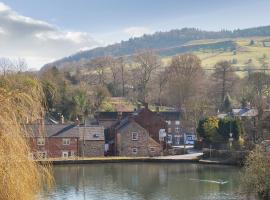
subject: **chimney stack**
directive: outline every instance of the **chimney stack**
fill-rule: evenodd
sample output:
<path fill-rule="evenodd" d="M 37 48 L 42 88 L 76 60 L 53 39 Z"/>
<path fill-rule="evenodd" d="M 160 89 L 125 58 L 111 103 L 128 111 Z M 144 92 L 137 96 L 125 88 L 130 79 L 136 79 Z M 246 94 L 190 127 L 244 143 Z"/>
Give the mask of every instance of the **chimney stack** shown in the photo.
<path fill-rule="evenodd" d="M 60 123 L 62 124 L 66 123 L 64 121 L 64 116 L 62 114 L 60 117 Z"/>
<path fill-rule="evenodd" d="M 80 124 L 80 120 L 79 122 L 78 116 L 75 121 L 75 125 L 79 126 Z"/>
<path fill-rule="evenodd" d="M 145 102 L 144 105 L 145 109 L 148 109 L 148 103 Z"/>

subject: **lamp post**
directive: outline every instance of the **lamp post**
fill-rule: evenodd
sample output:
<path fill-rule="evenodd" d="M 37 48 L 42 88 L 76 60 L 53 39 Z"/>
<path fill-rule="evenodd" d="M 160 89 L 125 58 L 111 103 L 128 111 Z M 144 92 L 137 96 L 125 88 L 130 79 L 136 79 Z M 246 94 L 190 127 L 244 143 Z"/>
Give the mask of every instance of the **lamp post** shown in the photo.
<path fill-rule="evenodd" d="M 230 150 L 232 148 L 233 136 L 232 138 L 233 134 L 233 133 L 230 132 L 229 136 L 230 134 L 229 142 L 230 146 Z"/>

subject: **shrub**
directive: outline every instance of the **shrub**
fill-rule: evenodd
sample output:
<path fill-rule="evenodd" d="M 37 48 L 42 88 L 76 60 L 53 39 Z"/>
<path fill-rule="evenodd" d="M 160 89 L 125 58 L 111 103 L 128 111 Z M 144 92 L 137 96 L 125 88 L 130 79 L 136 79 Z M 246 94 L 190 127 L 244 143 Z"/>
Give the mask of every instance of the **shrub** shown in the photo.
<path fill-rule="evenodd" d="M 248 156 L 246 160 L 245 166 L 245 170 L 244 175 L 242 179 L 243 184 L 247 192 L 252 193 L 250 192 L 256 193 L 264 199 L 269 199 L 270 197 L 270 155 L 266 148 L 262 146 L 257 146 Z"/>

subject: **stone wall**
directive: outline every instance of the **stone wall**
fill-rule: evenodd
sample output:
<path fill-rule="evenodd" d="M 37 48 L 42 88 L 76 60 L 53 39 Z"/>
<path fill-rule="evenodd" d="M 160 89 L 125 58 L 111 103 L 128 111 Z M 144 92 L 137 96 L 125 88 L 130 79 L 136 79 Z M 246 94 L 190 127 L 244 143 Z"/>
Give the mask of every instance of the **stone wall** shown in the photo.
<path fill-rule="evenodd" d="M 134 156 L 138 157 L 143 156 L 155 156 L 160 155 L 160 148 L 159 144 L 154 141 L 149 135 L 148 131 L 135 122 L 133 121 L 134 122 L 130 122 L 119 130 L 118 129 L 116 142 L 117 150 L 117 155 L 122 156 Z M 137 131 L 138 135 L 138 139 L 133 141 L 132 137 L 132 133 Z M 136 148 L 136 153 L 135 151 Z"/>
<path fill-rule="evenodd" d="M 81 139 L 80 144 L 80 156 L 91 157 L 100 157 L 104 156 L 104 140 L 100 141 L 102 140 L 98 141 L 86 140 L 83 146 L 83 142 Z"/>

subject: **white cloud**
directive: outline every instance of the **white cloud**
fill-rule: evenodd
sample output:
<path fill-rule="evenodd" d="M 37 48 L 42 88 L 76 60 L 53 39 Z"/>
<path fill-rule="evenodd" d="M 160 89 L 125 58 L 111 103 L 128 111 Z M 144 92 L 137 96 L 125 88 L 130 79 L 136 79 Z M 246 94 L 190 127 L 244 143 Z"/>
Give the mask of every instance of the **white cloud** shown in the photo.
<path fill-rule="evenodd" d="M 129 27 L 124 29 L 123 32 L 129 35 L 129 37 L 139 37 L 145 34 L 150 34 L 154 32 L 150 29 L 146 27 L 137 27 L 133 26 L 135 27 Z"/>
<path fill-rule="evenodd" d="M 1 27 L 0 28 L 0 34 L 5 34 L 6 33 L 4 29 Z"/>
<path fill-rule="evenodd" d="M 19 14 L 6 5 L 0 2 L 0 42 L 1 46 L 0 51 L 0 55 L 6 57 L 14 58 L 18 57 L 25 58 L 30 67 L 39 68 L 43 65 L 54 60 L 74 53 L 82 49 L 89 49 L 101 45 L 100 43 L 92 38 L 89 33 L 84 32 L 64 31 L 57 27 L 44 21 L 33 19 Z"/>

